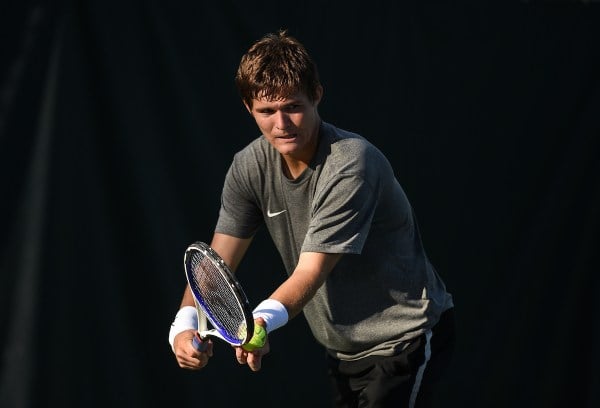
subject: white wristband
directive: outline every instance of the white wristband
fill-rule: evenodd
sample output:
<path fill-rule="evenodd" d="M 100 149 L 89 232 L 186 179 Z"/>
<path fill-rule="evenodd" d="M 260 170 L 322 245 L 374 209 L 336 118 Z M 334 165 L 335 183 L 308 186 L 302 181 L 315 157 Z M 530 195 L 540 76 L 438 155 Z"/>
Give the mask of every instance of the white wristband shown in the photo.
<path fill-rule="evenodd" d="M 254 319 L 261 318 L 265 321 L 267 333 L 269 333 L 286 324 L 289 318 L 288 313 L 284 305 L 275 299 L 267 299 L 263 301 L 254 309 L 253 314 Z"/>
<path fill-rule="evenodd" d="M 174 338 L 177 336 L 176 335 L 186 330 L 192 329 L 197 330 L 198 326 L 198 318 L 196 308 L 192 306 L 183 306 L 177 313 L 174 320 L 171 325 L 169 335 L 169 343 L 173 349 Z"/>

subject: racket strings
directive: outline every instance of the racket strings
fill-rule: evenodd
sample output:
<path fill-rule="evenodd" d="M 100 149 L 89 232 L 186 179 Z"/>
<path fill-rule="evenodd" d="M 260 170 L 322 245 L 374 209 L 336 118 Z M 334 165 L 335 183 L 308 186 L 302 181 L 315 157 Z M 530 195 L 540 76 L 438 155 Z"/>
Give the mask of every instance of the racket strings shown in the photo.
<path fill-rule="evenodd" d="M 220 268 L 210 259 L 199 252 L 195 252 L 191 258 L 190 263 L 193 273 L 192 285 L 196 288 L 192 288 L 199 293 L 208 318 L 215 327 L 219 326 L 231 338 L 241 342 L 245 340 L 246 336 L 246 322 L 244 313 L 240 305 L 233 289 L 229 281 L 223 274 Z"/>

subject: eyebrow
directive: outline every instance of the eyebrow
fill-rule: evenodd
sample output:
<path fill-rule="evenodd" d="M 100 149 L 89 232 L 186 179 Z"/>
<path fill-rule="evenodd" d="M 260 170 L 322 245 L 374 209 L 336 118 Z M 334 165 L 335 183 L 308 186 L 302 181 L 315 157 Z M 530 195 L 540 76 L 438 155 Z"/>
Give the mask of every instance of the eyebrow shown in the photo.
<path fill-rule="evenodd" d="M 293 105 L 299 105 L 303 102 L 299 99 L 293 98 L 279 105 L 279 108 L 284 108 Z M 260 108 L 256 108 L 257 113 L 258 112 L 263 112 L 275 110 L 278 108 L 271 105 L 269 106 L 265 106 Z"/>

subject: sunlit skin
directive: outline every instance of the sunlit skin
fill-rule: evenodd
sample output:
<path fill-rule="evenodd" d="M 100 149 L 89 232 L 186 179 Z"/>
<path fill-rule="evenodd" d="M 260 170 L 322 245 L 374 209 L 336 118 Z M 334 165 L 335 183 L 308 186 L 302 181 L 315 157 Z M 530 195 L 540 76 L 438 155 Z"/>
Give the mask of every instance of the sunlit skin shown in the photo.
<path fill-rule="evenodd" d="M 255 120 L 257 125 L 264 136 L 268 141 L 281 155 L 287 168 L 283 168 L 289 178 L 297 178 L 309 164 L 316 150 L 318 142 L 318 133 L 321 120 L 317 108 L 322 96 L 322 89 L 320 86 L 317 90 L 317 97 L 312 103 L 304 93 L 297 93 L 284 98 L 261 98 L 253 99 L 251 107 L 246 104 L 246 107 Z"/>

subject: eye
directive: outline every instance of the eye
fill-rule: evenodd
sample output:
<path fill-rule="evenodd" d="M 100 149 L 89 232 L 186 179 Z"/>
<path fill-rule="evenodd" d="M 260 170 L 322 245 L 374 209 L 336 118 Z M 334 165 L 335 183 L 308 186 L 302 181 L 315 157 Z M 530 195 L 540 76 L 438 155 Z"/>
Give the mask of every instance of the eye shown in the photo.
<path fill-rule="evenodd" d="M 289 104 L 291 105 L 287 105 L 285 109 L 288 112 L 298 112 L 301 108 L 302 105 L 300 104 Z"/>
<path fill-rule="evenodd" d="M 274 113 L 274 109 L 264 108 L 262 109 L 258 109 L 257 112 L 262 115 L 265 116 L 266 116 L 270 115 Z"/>

